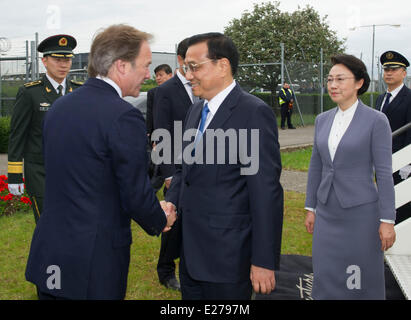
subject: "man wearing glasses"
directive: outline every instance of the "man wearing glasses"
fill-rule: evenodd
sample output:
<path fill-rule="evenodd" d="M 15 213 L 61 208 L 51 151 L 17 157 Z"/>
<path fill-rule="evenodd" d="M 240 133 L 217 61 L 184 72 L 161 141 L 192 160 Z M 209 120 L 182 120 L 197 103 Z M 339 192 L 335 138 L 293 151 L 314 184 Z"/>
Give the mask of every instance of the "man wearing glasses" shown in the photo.
<path fill-rule="evenodd" d="M 165 178 L 165 186 L 163 191 L 165 196 L 170 186 L 175 169 L 174 161 L 174 122 L 178 121 L 182 123 L 189 108 L 196 99 L 192 94 L 190 82 L 184 77 L 183 65 L 187 48 L 188 38 L 179 43 L 177 50 L 177 58 L 179 66 L 175 76 L 156 88 L 154 95 L 153 116 L 153 129 L 165 129 L 171 134 L 171 163 L 164 163 L 159 165 L 159 175 Z M 177 222 L 171 231 L 162 235 L 160 253 L 157 268 L 160 283 L 169 288 L 175 290 L 180 290 L 180 285 L 175 276 L 175 266 L 174 259 L 179 258 L 179 251 L 176 246 L 178 233 L 179 223 Z M 158 144 L 159 141 L 153 141 Z"/>
<path fill-rule="evenodd" d="M 407 75 L 407 68 L 409 64 L 408 60 L 398 52 L 392 51 L 387 51 L 381 55 L 380 60 L 384 70 L 384 80 L 387 85 L 387 92 L 378 97 L 376 103 L 376 108 L 386 114 L 393 132 L 402 127 L 411 121 L 411 90 L 405 86 L 404 81 Z M 409 130 L 393 139 L 392 150 L 393 154 L 411 143 L 411 130 Z M 397 209 L 396 224 L 411 217 L 411 202 Z M 398 184 L 409 176 L 411 172 L 411 165 L 408 165 L 397 172 L 393 174 L 394 184 Z"/>
<path fill-rule="evenodd" d="M 233 79 L 238 67 L 239 57 L 238 51 L 231 39 L 219 33 L 207 33 L 190 37 L 185 62 L 186 77 L 191 83 L 194 95 L 205 99 L 196 103 L 190 108 L 185 121 L 184 130 L 197 129 L 196 136 L 191 139 L 198 142 L 193 150 L 196 158 L 201 155 L 207 161 L 190 164 L 184 161 L 174 174 L 171 186 L 166 196 L 167 206 L 175 206 L 181 219 L 182 245 L 179 268 L 182 294 L 182 299 L 207 300 L 239 299 L 246 300 L 251 298 L 253 291 L 269 294 L 275 287 L 274 269 L 278 268 L 281 243 L 283 208 L 283 191 L 279 181 L 281 170 L 281 162 L 275 117 L 270 107 L 261 100 L 243 91 Z M 247 150 L 258 147 L 259 168 L 255 174 L 246 175 L 241 173 L 244 167 L 238 158 L 234 163 L 229 155 L 232 145 L 222 149 L 226 154 L 224 162 L 217 160 L 220 149 L 209 140 L 212 130 L 237 132 L 254 130 L 258 132 L 258 141 L 248 140 L 239 142 Z M 183 141 L 183 150 L 189 147 L 192 141 Z"/>

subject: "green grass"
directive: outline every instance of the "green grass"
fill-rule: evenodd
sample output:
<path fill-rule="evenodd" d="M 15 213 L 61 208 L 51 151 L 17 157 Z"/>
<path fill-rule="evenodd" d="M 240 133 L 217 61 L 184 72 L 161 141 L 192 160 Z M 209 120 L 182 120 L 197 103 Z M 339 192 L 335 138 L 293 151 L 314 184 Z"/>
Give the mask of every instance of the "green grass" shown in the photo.
<path fill-rule="evenodd" d="M 302 171 L 307 172 L 308 170 L 312 152 L 312 147 L 306 147 L 308 148 L 297 149 L 299 150 L 281 152 L 281 157 L 282 165 L 283 169 L 288 170 Z"/>
<path fill-rule="evenodd" d="M 32 211 L 24 212 L 20 211 L 13 215 L 0 217 L 0 252 L 1 256 L 0 271 L 0 300 L 25 300 L 37 299 L 35 286 L 25 280 L 25 269 L 32 236 L 35 226 Z M 155 300 L 180 299 L 180 293 L 166 289 L 158 283 L 156 268 L 161 238 L 148 236 L 134 221 L 132 224 L 133 240 L 126 299 Z M 304 194 L 292 192 L 285 192 L 285 204 L 282 249 L 282 254 L 292 254 L 311 255 L 311 236 L 305 231 L 304 222 Z"/>

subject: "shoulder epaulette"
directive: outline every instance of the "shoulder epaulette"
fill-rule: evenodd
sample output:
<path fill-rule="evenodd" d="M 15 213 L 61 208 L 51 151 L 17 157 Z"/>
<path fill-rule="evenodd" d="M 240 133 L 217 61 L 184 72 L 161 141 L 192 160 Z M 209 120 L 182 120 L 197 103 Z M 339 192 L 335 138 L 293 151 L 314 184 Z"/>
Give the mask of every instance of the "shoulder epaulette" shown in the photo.
<path fill-rule="evenodd" d="M 24 85 L 26 88 L 38 85 L 42 83 L 42 80 L 38 80 L 30 82 L 24 84 Z"/>
<path fill-rule="evenodd" d="M 83 82 L 78 81 L 70 80 L 71 83 L 77 85 L 81 86 L 82 85 L 85 83 Z"/>

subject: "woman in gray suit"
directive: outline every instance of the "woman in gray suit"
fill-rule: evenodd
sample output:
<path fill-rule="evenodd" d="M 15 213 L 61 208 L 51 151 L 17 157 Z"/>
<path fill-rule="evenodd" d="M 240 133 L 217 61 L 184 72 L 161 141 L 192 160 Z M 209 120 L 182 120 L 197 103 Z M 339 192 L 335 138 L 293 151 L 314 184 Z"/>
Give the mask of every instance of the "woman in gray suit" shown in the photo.
<path fill-rule="evenodd" d="M 362 61 L 351 55 L 338 55 L 331 59 L 332 67 L 328 76 L 328 91 L 332 99 L 338 106 L 321 114 L 316 118 L 313 150 L 309 170 L 305 205 L 307 210 L 305 225 L 308 232 L 313 234 L 312 256 L 314 277 L 312 295 L 313 299 L 385 299 L 383 252 L 392 246 L 395 240 L 394 222 L 395 218 L 394 189 L 392 176 L 391 133 L 389 123 L 385 115 L 363 104 L 357 97 L 367 91 L 370 81 L 365 65 Z"/>

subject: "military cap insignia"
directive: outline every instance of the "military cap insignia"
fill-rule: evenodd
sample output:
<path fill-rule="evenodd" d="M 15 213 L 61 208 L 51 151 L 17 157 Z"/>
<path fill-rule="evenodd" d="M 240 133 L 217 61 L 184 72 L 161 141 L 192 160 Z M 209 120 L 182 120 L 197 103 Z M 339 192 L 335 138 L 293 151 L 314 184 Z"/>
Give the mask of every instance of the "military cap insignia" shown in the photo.
<path fill-rule="evenodd" d="M 50 56 L 70 58 L 74 57 L 73 50 L 77 45 L 77 42 L 75 38 L 69 35 L 63 34 L 51 36 L 42 41 L 38 46 L 37 50 L 43 54 L 43 56 L 52 55 Z"/>
<path fill-rule="evenodd" d="M 59 41 L 59 46 L 67 46 L 68 41 L 67 40 L 65 37 L 62 37 Z"/>
<path fill-rule="evenodd" d="M 394 56 L 392 52 L 388 52 L 386 55 L 386 57 L 389 61 L 390 60 L 394 58 Z"/>

